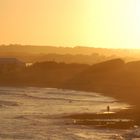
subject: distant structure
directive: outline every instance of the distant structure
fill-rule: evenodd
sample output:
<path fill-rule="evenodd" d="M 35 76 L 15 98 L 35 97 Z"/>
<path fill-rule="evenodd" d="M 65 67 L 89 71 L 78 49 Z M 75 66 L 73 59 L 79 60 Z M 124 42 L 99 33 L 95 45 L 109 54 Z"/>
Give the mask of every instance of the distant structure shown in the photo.
<path fill-rule="evenodd" d="M 8 65 L 12 64 L 13 65 L 14 64 L 20 66 L 25 66 L 25 63 L 21 61 L 17 60 L 19 59 L 13 58 L 0 58 L 0 65 Z"/>
<path fill-rule="evenodd" d="M 0 58 L 0 69 L 5 72 L 10 71 L 17 69 L 18 71 L 18 69 L 26 67 L 26 64 L 24 62 L 17 60 L 19 59 L 13 58 Z"/>

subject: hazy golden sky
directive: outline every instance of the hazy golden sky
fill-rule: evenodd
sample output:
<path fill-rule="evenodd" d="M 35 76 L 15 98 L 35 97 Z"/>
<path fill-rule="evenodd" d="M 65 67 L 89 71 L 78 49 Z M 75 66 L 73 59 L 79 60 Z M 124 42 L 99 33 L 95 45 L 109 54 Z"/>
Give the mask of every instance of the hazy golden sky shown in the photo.
<path fill-rule="evenodd" d="M 87 46 L 101 47 L 128 48 L 136 48 L 140 47 L 140 0 L 0 0 L 0 44 L 18 43 L 21 44 L 45 45 L 68 46 L 74 46 L 78 45 Z"/>

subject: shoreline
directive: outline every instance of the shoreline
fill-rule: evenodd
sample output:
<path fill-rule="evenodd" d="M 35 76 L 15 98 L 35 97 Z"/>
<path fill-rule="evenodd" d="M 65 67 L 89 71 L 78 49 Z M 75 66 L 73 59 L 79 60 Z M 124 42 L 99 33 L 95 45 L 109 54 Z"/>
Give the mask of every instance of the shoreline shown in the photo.
<path fill-rule="evenodd" d="M 118 129 L 125 129 L 138 128 L 140 125 L 140 120 L 139 115 L 134 115 L 134 111 L 131 109 L 127 109 L 112 113 L 99 113 L 101 114 L 95 113 L 82 113 L 78 114 L 65 115 L 59 118 L 61 119 L 65 119 L 67 125 L 72 125 L 70 124 L 77 125 L 83 125 L 98 128 Z"/>
<path fill-rule="evenodd" d="M 127 99 L 123 99 L 125 98 L 115 94 L 113 94 L 117 92 L 109 92 L 102 90 L 86 89 L 79 88 L 75 88 L 59 86 L 48 86 L 44 85 L 28 84 L 17 84 L 19 85 L 12 84 L 4 85 L 6 84 L 1 85 L 0 83 L 0 87 L 7 87 L 12 88 L 10 87 L 15 88 L 27 88 L 31 87 L 36 88 L 54 88 L 68 90 L 72 90 L 85 92 L 89 92 L 98 93 L 104 96 L 112 97 L 113 98 L 119 101 L 119 102 L 123 102 L 129 104 L 131 107 L 132 105 L 135 110 L 139 108 L 137 107 L 138 105 L 136 101 L 134 104 L 134 101 L 131 101 Z"/>

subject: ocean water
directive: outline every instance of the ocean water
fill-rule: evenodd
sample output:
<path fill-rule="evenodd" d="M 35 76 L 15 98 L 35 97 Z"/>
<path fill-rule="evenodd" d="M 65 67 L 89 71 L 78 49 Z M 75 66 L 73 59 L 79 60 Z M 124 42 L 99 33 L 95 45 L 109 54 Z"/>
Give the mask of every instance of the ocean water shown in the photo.
<path fill-rule="evenodd" d="M 18 88 L 4 87 L 0 87 L 0 140 L 130 140 L 136 138 L 140 135 L 139 132 L 139 128 L 135 129 L 128 130 L 110 129 L 97 129 L 93 127 L 89 126 L 69 124 L 65 123 L 65 119 L 61 118 L 61 116 L 74 114 L 77 113 L 101 113 L 106 111 L 106 106 L 110 106 L 112 111 L 120 110 L 129 107 L 129 105 L 125 103 L 119 102 L 113 98 L 104 96 L 98 93 L 77 91 L 52 88 L 40 88 L 32 87 Z"/>

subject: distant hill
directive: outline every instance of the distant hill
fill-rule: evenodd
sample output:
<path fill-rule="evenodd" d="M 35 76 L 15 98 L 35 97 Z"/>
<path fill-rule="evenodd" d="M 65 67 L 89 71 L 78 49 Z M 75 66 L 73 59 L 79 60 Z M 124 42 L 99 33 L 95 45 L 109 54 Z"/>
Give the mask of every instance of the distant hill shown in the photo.
<path fill-rule="evenodd" d="M 106 87 L 109 82 L 124 70 L 125 64 L 125 62 L 123 60 L 119 59 L 113 59 L 115 60 L 111 60 L 103 62 L 96 64 L 95 64 L 91 66 L 87 69 L 84 71 L 80 73 L 75 77 L 69 81 L 65 85 L 73 88 L 77 88 L 89 90 L 95 89 L 100 91 L 103 87 L 104 86 Z M 117 83 L 116 82 L 115 80 L 112 84 L 113 86 L 113 83 Z M 70 83 L 72 84 L 69 84 Z"/>
<path fill-rule="evenodd" d="M 79 74 L 75 77 L 65 83 L 65 87 L 68 88 L 82 90 L 99 92 L 100 93 L 104 93 L 108 95 L 113 96 L 117 98 L 125 100 L 135 104 L 139 104 L 140 94 L 140 61 L 136 62 L 132 62 L 126 63 L 122 60 L 120 59 L 116 59 L 112 60 L 93 65 L 84 71 Z"/>
<path fill-rule="evenodd" d="M 111 59 L 120 58 L 124 59 L 127 61 L 137 60 L 140 59 L 140 51 L 136 50 L 116 49 L 97 48 L 91 47 L 78 46 L 74 47 L 65 47 L 45 46 L 37 46 L 12 44 L 10 45 L 1 45 L 0 48 L 0 57 L 14 57 L 26 62 L 34 62 L 39 61 L 37 62 L 46 61 L 52 61 L 70 63 L 78 63 L 93 64 L 101 62 L 107 60 Z"/>
<path fill-rule="evenodd" d="M 63 84 L 64 83 L 73 77 L 74 77 L 79 73 L 83 71 L 89 67 L 89 65 L 83 64 L 72 64 L 58 63 L 51 61 L 47 62 L 41 62 L 39 63 L 37 62 L 32 65 L 19 70 L 18 71 L 14 69 L 14 71 L 12 65 L 10 70 L 9 68 L 9 72 L 7 69 L 5 71 L 5 67 L 0 69 L 4 69 L 0 71 L 0 85 L 19 86 L 36 86 L 55 87 L 61 87 Z"/>
<path fill-rule="evenodd" d="M 73 64 L 59 63 L 57 63 L 52 61 L 42 62 L 37 62 L 35 63 L 31 66 L 21 69 L 17 71 L 15 68 L 15 70 L 3 71 L 5 70 L 0 71 L 0 85 L 3 86 L 3 85 L 10 86 L 38 86 L 49 87 L 62 88 L 80 90 L 86 91 L 90 91 L 102 93 L 107 95 L 112 96 L 124 101 L 128 101 L 130 103 L 135 104 L 140 106 L 140 101 L 139 103 L 140 95 L 140 61 L 126 62 L 121 59 L 113 59 L 96 64 L 92 65 L 82 64 L 71 63 Z"/>
<path fill-rule="evenodd" d="M 0 47 L 0 51 L 3 52 L 20 52 L 25 53 L 40 54 L 38 53 L 45 54 L 55 53 L 58 54 L 69 54 L 78 55 L 76 54 L 90 55 L 94 53 L 97 53 L 103 55 L 116 55 L 116 54 L 120 55 L 124 55 L 130 53 L 130 50 L 122 49 L 112 49 L 102 48 L 86 47 L 82 46 L 70 47 L 51 46 L 40 46 L 24 45 L 13 44 L 9 45 L 1 45 Z"/>

